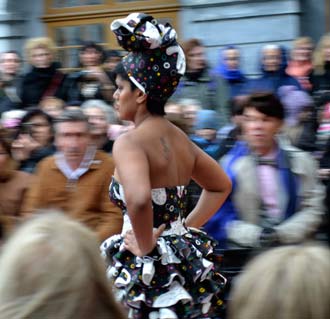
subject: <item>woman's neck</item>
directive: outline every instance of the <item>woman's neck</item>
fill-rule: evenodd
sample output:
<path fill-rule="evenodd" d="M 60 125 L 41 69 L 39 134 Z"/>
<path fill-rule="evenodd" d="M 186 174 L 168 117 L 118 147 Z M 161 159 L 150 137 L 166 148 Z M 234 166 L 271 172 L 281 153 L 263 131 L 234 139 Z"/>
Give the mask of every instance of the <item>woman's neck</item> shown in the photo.
<path fill-rule="evenodd" d="M 262 147 L 258 147 L 254 149 L 254 153 L 259 156 L 264 157 L 271 156 L 271 155 L 276 153 L 277 147 L 278 147 L 276 142 L 274 140 L 273 143 L 270 145 Z"/>
<path fill-rule="evenodd" d="M 160 118 L 162 117 L 158 115 L 154 115 L 148 112 L 141 114 L 137 114 L 134 121 L 135 125 L 135 127 L 139 127 L 140 125 L 149 121 L 153 119 Z"/>

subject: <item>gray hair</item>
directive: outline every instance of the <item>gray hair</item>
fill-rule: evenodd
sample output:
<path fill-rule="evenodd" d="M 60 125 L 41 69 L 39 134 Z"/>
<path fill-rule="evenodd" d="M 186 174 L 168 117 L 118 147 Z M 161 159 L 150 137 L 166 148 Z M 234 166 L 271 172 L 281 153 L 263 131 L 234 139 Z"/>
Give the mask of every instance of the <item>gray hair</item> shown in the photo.
<path fill-rule="evenodd" d="M 88 117 L 84 114 L 82 110 L 78 109 L 65 109 L 55 121 L 54 127 L 55 133 L 58 133 L 58 124 L 62 123 L 71 122 L 81 122 L 86 123 L 86 125 L 89 132 L 89 130 L 90 126 L 88 121 Z"/>
<path fill-rule="evenodd" d="M 279 45 L 275 44 L 267 44 L 263 46 L 262 49 L 263 54 L 265 51 L 274 50 L 279 50 L 281 49 Z"/>
<path fill-rule="evenodd" d="M 90 99 L 92 100 L 88 100 L 83 103 L 82 102 L 81 109 L 84 111 L 92 108 L 96 108 L 101 110 L 105 115 L 106 119 L 108 123 L 114 124 L 118 122 L 118 119 L 115 112 L 111 106 L 102 100 L 94 99 Z"/>

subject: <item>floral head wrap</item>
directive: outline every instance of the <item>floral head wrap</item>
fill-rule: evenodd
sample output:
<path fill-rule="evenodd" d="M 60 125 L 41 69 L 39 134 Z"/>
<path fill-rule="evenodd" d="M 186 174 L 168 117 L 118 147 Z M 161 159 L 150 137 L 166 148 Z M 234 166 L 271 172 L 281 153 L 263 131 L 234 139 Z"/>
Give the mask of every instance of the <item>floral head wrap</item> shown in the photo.
<path fill-rule="evenodd" d="M 111 25 L 111 30 L 115 33 L 119 45 L 130 53 L 122 59 L 122 63 L 131 81 L 143 92 L 153 98 L 160 101 L 166 101 L 174 92 L 179 82 L 180 78 L 185 73 L 185 57 L 182 49 L 176 41 L 177 35 L 175 30 L 168 23 L 164 25 L 158 23 L 152 16 L 141 13 L 133 13 L 124 18 L 113 21 Z"/>

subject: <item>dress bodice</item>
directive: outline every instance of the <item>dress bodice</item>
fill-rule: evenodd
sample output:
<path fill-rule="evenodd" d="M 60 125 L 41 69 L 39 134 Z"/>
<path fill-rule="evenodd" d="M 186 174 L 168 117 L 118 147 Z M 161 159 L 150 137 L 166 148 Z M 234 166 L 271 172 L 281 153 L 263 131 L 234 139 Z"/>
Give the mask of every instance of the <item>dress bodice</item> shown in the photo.
<path fill-rule="evenodd" d="M 186 211 L 187 199 L 187 191 L 185 186 L 176 186 L 170 187 L 156 188 L 151 190 L 152 203 L 154 216 L 154 227 L 159 227 L 162 223 L 167 225 L 166 229 L 168 229 L 169 225 L 181 220 L 185 215 Z M 127 211 L 123 186 L 113 177 L 111 182 L 109 191 L 110 198 L 113 203 L 123 210 L 124 218 L 126 214 L 127 216 Z M 138 193 L 138 184 L 136 187 Z"/>

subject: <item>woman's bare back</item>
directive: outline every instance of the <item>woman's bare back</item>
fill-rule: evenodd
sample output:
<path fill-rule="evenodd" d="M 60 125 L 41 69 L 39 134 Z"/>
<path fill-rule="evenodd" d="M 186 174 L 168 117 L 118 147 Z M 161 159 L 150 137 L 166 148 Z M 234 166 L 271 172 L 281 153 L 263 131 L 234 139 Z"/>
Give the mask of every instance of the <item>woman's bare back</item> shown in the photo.
<path fill-rule="evenodd" d="M 193 145 L 185 133 L 176 127 L 172 123 L 161 117 L 151 117 L 135 129 L 134 137 L 146 154 L 149 163 L 150 171 L 150 179 L 152 188 L 168 186 L 187 185 L 191 177 L 195 161 L 195 154 Z"/>

